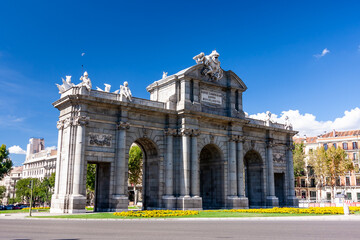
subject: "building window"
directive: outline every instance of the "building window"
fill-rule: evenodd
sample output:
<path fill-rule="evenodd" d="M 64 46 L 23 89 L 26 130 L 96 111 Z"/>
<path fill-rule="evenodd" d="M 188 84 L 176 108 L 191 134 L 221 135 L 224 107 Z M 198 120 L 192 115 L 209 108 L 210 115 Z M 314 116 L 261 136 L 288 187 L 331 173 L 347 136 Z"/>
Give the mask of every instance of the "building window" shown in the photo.
<path fill-rule="evenodd" d="M 326 194 L 327 200 L 331 200 L 331 193 L 328 193 Z"/>
<path fill-rule="evenodd" d="M 301 179 L 301 187 L 306 187 L 305 180 L 306 179 Z"/>
<path fill-rule="evenodd" d="M 337 144 L 335 143 L 333 143 L 333 147 L 336 149 L 337 148 Z"/>
<path fill-rule="evenodd" d="M 346 198 L 349 200 L 353 199 L 352 198 L 352 196 L 351 192 L 347 192 L 346 194 Z"/>
<path fill-rule="evenodd" d="M 343 145 L 343 149 L 346 150 L 348 150 L 348 144 L 346 143 L 341 144 Z"/>
<path fill-rule="evenodd" d="M 357 158 L 357 153 L 353 153 L 353 160 L 356 160 Z"/>
<path fill-rule="evenodd" d="M 309 153 L 312 153 L 313 151 L 313 149 L 311 147 L 309 150 Z"/>
<path fill-rule="evenodd" d="M 353 149 L 358 149 L 358 145 L 357 142 L 352 142 Z"/>
<path fill-rule="evenodd" d="M 350 186 L 350 177 L 346 177 L 346 186 Z"/>
<path fill-rule="evenodd" d="M 316 191 L 310 191 L 310 199 L 316 199 Z"/>
<path fill-rule="evenodd" d="M 301 195 L 304 200 L 306 197 L 306 192 L 304 191 L 302 191 L 302 195 Z"/>
<path fill-rule="evenodd" d="M 328 148 L 328 146 L 326 142 L 325 144 L 323 144 L 324 149 L 327 150 Z"/>
<path fill-rule="evenodd" d="M 315 187 L 315 179 L 313 177 L 310 182 L 311 186 L 309 187 Z"/>
<path fill-rule="evenodd" d="M 357 200 L 359 203 L 360 199 L 360 193 L 357 193 Z"/>
<path fill-rule="evenodd" d="M 336 181 L 336 186 L 340 186 L 341 183 L 340 178 L 337 178 Z"/>

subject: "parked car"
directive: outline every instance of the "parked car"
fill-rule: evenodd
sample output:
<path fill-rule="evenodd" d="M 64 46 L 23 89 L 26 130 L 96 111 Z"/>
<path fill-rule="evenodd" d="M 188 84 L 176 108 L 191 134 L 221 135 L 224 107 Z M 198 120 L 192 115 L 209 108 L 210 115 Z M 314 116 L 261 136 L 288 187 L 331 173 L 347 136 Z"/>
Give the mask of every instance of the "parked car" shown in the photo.
<path fill-rule="evenodd" d="M 6 208 L 6 210 L 13 210 L 14 205 L 7 205 Z"/>
<path fill-rule="evenodd" d="M 1 205 L 0 206 L 0 210 L 5 210 L 7 208 L 5 206 Z"/>
<path fill-rule="evenodd" d="M 19 205 L 20 209 L 26 208 L 30 207 L 27 205 Z"/>
<path fill-rule="evenodd" d="M 18 206 L 13 206 L 13 210 L 19 210 L 22 209 Z"/>

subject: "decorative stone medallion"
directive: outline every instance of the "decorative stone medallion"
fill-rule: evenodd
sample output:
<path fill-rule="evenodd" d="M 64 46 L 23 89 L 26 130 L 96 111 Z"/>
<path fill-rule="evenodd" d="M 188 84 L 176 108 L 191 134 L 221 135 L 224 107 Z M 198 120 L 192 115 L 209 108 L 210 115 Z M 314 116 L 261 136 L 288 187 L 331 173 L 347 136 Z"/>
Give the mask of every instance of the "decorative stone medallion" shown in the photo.
<path fill-rule="evenodd" d="M 111 147 L 111 145 L 112 135 L 108 134 L 90 133 L 89 134 L 89 145 L 92 146 L 110 147 Z"/>

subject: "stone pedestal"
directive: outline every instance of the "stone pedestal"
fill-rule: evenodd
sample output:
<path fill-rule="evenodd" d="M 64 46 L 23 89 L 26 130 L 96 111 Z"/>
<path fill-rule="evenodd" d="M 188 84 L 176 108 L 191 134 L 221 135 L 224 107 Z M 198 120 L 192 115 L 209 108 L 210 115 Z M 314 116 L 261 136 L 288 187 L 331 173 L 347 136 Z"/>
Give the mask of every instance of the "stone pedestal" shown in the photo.
<path fill-rule="evenodd" d="M 177 198 L 176 198 L 173 196 L 163 196 L 162 199 L 164 204 L 164 208 L 167 209 L 172 209 L 170 210 L 176 209 L 177 202 Z"/>
<path fill-rule="evenodd" d="M 279 206 L 279 202 L 277 197 L 273 196 L 268 196 L 266 199 L 267 208 L 268 207 L 277 207 Z"/>
<path fill-rule="evenodd" d="M 69 200 L 69 204 L 68 213 L 85 213 L 86 211 L 85 206 L 86 208 L 86 197 L 82 195 L 70 195 Z"/>
<path fill-rule="evenodd" d="M 227 208 L 232 209 L 240 209 L 249 208 L 248 198 L 244 197 L 238 197 L 228 196 L 226 200 L 226 204 Z"/>
<path fill-rule="evenodd" d="M 293 196 L 289 196 L 287 199 L 287 206 L 292 207 L 297 207 L 295 208 L 299 207 L 299 199 L 297 197 Z"/>
<path fill-rule="evenodd" d="M 129 201 L 127 196 L 119 195 L 114 195 L 112 198 L 111 211 L 119 212 L 120 211 L 128 211 L 128 207 Z"/>
<path fill-rule="evenodd" d="M 54 194 L 52 197 L 51 204 L 50 213 L 67 213 L 65 207 L 65 202 L 67 201 L 66 197 L 62 196 L 58 196 Z"/>
<path fill-rule="evenodd" d="M 200 197 L 189 197 L 185 196 L 185 197 L 182 196 L 177 198 L 177 209 L 180 210 L 202 210 L 202 198 Z"/>

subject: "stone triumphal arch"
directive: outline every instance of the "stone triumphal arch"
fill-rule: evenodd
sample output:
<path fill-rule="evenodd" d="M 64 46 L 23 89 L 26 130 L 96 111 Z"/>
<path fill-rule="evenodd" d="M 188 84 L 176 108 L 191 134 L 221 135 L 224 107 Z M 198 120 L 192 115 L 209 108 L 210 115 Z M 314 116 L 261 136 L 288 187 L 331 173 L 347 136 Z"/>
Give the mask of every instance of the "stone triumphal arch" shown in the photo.
<path fill-rule="evenodd" d="M 58 123 L 58 149 L 55 188 L 50 212 L 72 213 L 84 211 L 86 202 L 86 168 L 88 163 L 97 163 L 96 204 L 96 211 L 113 211 L 128 210 L 128 153 L 133 142 L 139 145 L 144 154 L 143 199 L 145 209 L 198 209 L 263 207 L 284 206 L 297 206 L 297 200 L 294 194 L 294 182 L 292 156 L 292 136 L 296 133 L 288 122 L 284 125 L 272 122 L 270 113 L 265 121 L 257 120 L 246 117 L 243 110 L 242 95 L 247 88 L 243 81 L 232 71 L 224 71 L 220 66 L 217 52 L 213 51 L 210 55 L 200 54 L 194 57 L 196 65 L 169 76 L 165 72 L 162 78 L 148 86 L 147 90 L 150 94 L 150 100 L 133 97 L 126 81 L 116 92 L 110 92 L 110 85 L 105 84 L 105 89 L 92 89 L 91 81 L 86 71 L 81 78 L 81 83 L 76 85 L 71 82 L 71 77 L 67 76 L 62 85 L 58 85 L 61 96 L 53 105 L 61 112 Z"/>

